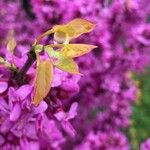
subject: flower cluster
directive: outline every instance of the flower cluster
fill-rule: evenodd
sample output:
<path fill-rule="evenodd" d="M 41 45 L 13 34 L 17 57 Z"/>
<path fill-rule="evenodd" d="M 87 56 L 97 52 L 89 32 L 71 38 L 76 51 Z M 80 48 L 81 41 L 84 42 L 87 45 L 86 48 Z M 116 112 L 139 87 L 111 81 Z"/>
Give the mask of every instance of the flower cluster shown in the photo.
<path fill-rule="evenodd" d="M 82 144 L 76 147 L 75 150 L 81 150 L 85 149 L 88 150 L 95 149 L 93 150 L 106 149 L 110 149 L 114 150 L 112 149 L 121 150 L 125 150 L 129 149 L 128 142 L 127 144 L 127 140 L 124 136 L 124 135 L 116 131 L 112 131 L 108 132 L 100 132 L 96 134 L 91 132 L 85 139 L 86 140 L 82 142 Z"/>
<path fill-rule="evenodd" d="M 147 139 L 146 141 L 141 144 L 140 149 L 143 150 L 149 150 L 150 148 L 150 139 Z"/>
<path fill-rule="evenodd" d="M 0 82 L 0 135 L 0 145 L 2 150 L 15 149 L 29 149 L 33 150 L 50 149 L 73 149 L 77 150 L 84 149 L 86 150 L 101 149 L 129 150 L 130 148 L 127 139 L 121 130 L 126 128 L 130 125 L 131 105 L 136 98 L 137 92 L 136 84 L 131 79 L 131 72 L 142 72 L 149 62 L 150 54 L 150 25 L 148 22 L 148 17 L 150 9 L 149 0 L 80 0 L 57 0 L 53 1 L 43 0 L 31 0 L 26 3 L 22 0 L 22 4 L 19 0 L 9 1 L 1 0 L 0 3 L 0 34 L 0 56 L 4 57 L 10 64 L 12 62 L 11 53 L 7 51 L 4 45 L 8 40 L 12 32 L 15 37 L 17 42 L 17 46 L 15 50 L 14 62 L 20 70 L 27 59 L 27 54 L 32 43 L 36 37 L 56 24 L 65 23 L 75 18 L 85 18 L 95 23 L 96 27 L 94 31 L 75 40 L 84 43 L 93 44 L 99 46 L 93 52 L 77 59 L 80 71 L 85 76 L 71 75 L 56 68 L 54 70 L 54 79 L 52 84 L 52 88 L 45 100 L 40 103 L 38 107 L 30 105 L 33 94 L 33 82 L 35 74 L 35 64 L 29 69 L 25 76 L 25 84 L 18 86 L 14 83 L 15 73 L 12 77 L 10 70 L 3 67 L 0 68 L 1 75 Z M 52 37 L 50 36 L 40 41 L 45 44 L 51 43 Z M 142 144 L 141 149 L 148 145 L 146 141 L 146 144 Z"/>

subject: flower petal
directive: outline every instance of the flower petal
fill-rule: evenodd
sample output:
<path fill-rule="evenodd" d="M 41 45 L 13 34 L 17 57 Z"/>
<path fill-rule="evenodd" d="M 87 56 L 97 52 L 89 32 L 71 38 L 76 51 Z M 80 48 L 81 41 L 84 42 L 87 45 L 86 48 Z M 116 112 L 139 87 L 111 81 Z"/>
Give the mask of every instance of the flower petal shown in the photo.
<path fill-rule="evenodd" d="M 31 86 L 27 84 L 28 85 L 24 85 L 19 88 L 16 92 L 20 99 L 22 100 L 26 98 L 31 92 L 32 90 L 32 86 Z"/>
<path fill-rule="evenodd" d="M 34 114 L 38 114 L 44 112 L 48 107 L 47 103 L 44 101 L 42 101 L 39 105 L 38 107 L 33 106 L 32 111 Z"/>
<path fill-rule="evenodd" d="M 0 82 L 0 93 L 2 93 L 6 91 L 8 87 L 8 83 L 6 82 Z"/>
<path fill-rule="evenodd" d="M 16 103 L 14 106 L 10 115 L 10 119 L 11 121 L 15 121 L 19 119 L 18 118 L 20 117 L 21 112 L 21 108 L 19 103 Z"/>
<path fill-rule="evenodd" d="M 65 120 L 66 118 L 66 113 L 64 111 L 60 111 L 54 114 L 54 116 L 55 116 L 57 120 L 62 121 L 60 120 Z"/>
<path fill-rule="evenodd" d="M 73 119 L 77 114 L 77 110 L 78 104 L 79 103 L 75 102 L 71 105 L 71 107 L 67 115 L 67 116 L 66 120 Z"/>
<path fill-rule="evenodd" d="M 76 133 L 76 132 L 73 127 L 69 121 L 62 121 L 61 124 L 63 128 L 71 137 L 75 137 Z"/>

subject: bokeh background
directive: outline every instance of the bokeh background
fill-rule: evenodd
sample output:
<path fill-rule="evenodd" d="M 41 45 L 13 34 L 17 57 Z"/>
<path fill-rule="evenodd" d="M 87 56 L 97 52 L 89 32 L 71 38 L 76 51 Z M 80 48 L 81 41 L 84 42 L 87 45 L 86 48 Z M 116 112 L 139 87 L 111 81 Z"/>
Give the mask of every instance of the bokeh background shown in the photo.
<path fill-rule="evenodd" d="M 58 70 L 55 70 L 55 82 L 49 95 L 49 99 L 45 101 L 47 108 L 35 114 L 30 107 L 19 101 L 19 111 L 13 112 L 16 102 L 7 108 L 7 114 L 3 103 L 0 104 L 0 149 L 9 150 L 89 150 L 150 150 L 150 69 L 149 65 L 150 55 L 150 0 L 0 0 L 0 56 L 5 58 L 11 62 L 10 55 L 6 49 L 6 44 L 8 40 L 12 35 L 16 38 L 17 44 L 15 51 L 16 66 L 20 69 L 26 59 L 26 55 L 36 37 L 56 24 L 66 23 L 75 18 L 84 18 L 96 24 L 96 28 L 90 33 L 86 34 L 72 42 L 79 43 L 84 43 L 96 45 L 99 47 L 81 58 L 76 59 L 80 69 L 85 77 L 71 76 Z M 67 113 L 74 102 L 78 102 L 77 116 L 71 120 L 71 124 L 66 124 L 67 127 L 62 128 L 58 121 L 54 117 L 57 112 L 63 109 Z M 1 99 L 6 102 L 11 100 L 10 88 L 14 87 L 14 93 L 19 88 L 9 84 L 8 92 L 1 93 Z M 28 111 L 35 115 L 29 116 L 27 121 L 19 128 L 22 119 Z M 43 39 L 42 44 L 47 44 L 52 41 L 52 37 L 50 36 Z M 34 78 L 34 66 L 32 71 L 28 75 L 29 79 Z M 10 116 L 12 113 L 20 115 L 13 120 L 11 120 Z M 1 82 L 5 78 L 1 69 Z M 37 122 L 40 124 L 40 131 L 36 125 Z"/>

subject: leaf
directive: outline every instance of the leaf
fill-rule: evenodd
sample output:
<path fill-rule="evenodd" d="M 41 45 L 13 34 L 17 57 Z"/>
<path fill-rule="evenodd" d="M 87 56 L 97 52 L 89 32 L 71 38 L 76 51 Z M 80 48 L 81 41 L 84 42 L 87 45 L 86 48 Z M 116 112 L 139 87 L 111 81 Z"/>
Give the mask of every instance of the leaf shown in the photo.
<path fill-rule="evenodd" d="M 84 33 L 87 33 L 93 30 L 95 26 L 96 25 L 91 22 L 87 20 L 78 18 L 76 19 L 75 19 L 66 24 L 62 25 L 57 25 L 53 27 L 54 31 L 54 32 L 58 32 L 60 31 L 66 33 L 69 37 L 69 39 L 72 39 L 77 37 Z"/>
<path fill-rule="evenodd" d="M 67 44 L 68 42 L 69 44 L 69 40 L 77 37 L 84 33 L 87 33 L 93 30 L 95 26 L 96 25 L 91 22 L 87 20 L 79 18 L 77 18 L 73 20 L 66 24 L 60 25 L 56 25 L 51 29 L 50 29 L 37 37 L 33 43 L 33 46 L 37 44 L 37 42 L 39 42 L 42 38 L 51 34 L 54 33 L 54 38 L 58 43 L 62 43 L 63 42 Z"/>
<path fill-rule="evenodd" d="M 61 50 L 61 54 L 65 57 L 78 57 L 83 55 L 89 52 L 93 49 L 97 47 L 98 46 L 83 44 L 64 44 L 64 46 Z"/>
<path fill-rule="evenodd" d="M 60 51 L 57 51 L 53 50 L 53 48 L 49 46 L 44 46 L 44 50 L 46 51 L 50 58 L 60 58 L 61 56 Z"/>
<path fill-rule="evenodd" d="M 78 65 L 74 62 L 72 58 L 60 58 L 62 59 L 58 59 L 58 60 L 54 65 L 58 68 L 63 71 L 68 72 L 72 74 L 76 74 L 83 75 L 79 73 Z"/>
<path fill-rule="evenodd" d="M 39 61 L 37 67 L 36 71 L 36 75 L 34 87 L 34 94 L 33 98 L 32 103 L 37 106 L 43 99 L 44 98 L 45 98 L 49 91 L 51 86 L 53 74 L 53 64 L 51 60 L 48 60 L 44 61 Z"/>
<path fill-rule="evenodd" d="M 4 66 L 9 68 L 10 66 L 11 68 L 11 64 L 4 59 L 5 58 L 0 57 L 0 64 L 4 65 Z"/>
<path fill-rule="evenodd" d="M 0 58 L 0 63 L 3 64 L 5 63 L 5 59 L 1 57 Z"/>
<path fill-rule="evenodd" d="M 16 46 L 16 42 L 15 38 L 12 37 L 8 42 L 7 45 L 7 50 L 11 52 L 12 53 L 14 53 L 14 50 Z"/>
<path fill-rule="evenodd" d="M 41 52 L 43 49 L 43 45 L 39 44 L 35 45 L 34 48 L 35 52 Z"/>

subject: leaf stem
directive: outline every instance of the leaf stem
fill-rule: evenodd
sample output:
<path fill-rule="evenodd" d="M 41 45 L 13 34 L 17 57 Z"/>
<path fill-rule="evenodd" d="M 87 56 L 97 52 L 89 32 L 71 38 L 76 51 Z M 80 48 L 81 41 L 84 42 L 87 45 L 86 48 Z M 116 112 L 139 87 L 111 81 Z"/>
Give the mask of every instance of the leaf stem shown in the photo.
<path fill-rule="evenodd" d="M 54 33 L 54 30 L 52 29 L 50 30 L 49 30 L 38 36 L 35 40 L 33 44 L 33 46 L 37 44 L 37 42 L 38 42 L 44 37 L 53 33 Z"/>

